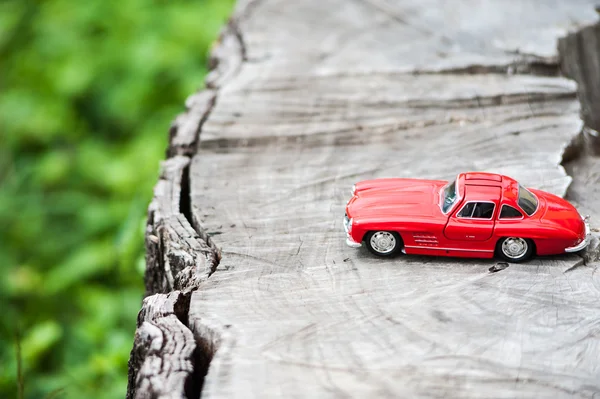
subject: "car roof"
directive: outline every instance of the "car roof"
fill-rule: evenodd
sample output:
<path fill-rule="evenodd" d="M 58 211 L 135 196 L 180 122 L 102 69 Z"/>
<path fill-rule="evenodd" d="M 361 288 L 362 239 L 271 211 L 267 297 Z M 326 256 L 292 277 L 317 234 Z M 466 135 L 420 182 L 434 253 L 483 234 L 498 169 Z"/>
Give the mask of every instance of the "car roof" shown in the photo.
<path fill-rule="evenodd" d="M 482 172 L 469 172 L 464 174 L 464 176 L 465 180 L 470 181 L 475 181 L 479 180 L 488 181 L 500 182 L 500 184 L 503 180 L 503 176 L 499 174 L 494 173 Z"/>
<path fill-rule="evenodd" d="M 487 186 L 473 185 L 467 184 L 465 190 L 465 201 L 478 201 L 483 202 L 487 201 L 498 202 L 502 197 L 502 191 L 501 187 L 497 186 Z"/>
<path fill-rule="evenodd" d="M 459 174 L 458 179 L 459 183 L 465 187 L 465 198 L 467 201 L 480 200 L 497 201 L 514 206 L 518 198 L 518 190 L 519 184 L 515 179 L 501 174 L 485 172 L 468 172 Z"/>

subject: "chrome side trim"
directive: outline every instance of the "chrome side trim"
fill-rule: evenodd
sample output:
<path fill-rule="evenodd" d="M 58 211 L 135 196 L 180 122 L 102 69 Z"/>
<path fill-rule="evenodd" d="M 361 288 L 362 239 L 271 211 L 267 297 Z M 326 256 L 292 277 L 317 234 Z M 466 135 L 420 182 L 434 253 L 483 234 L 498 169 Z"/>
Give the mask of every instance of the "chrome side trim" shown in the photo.
<path fill-rule="evenodd" d="M 494 252 L 494 250 L 490 250 L 470 249 L 448 248 L 439 247 L 425 246 L 415 246 L 405 245 L 406 248 L 422 249 L 437 250 L 457 251 L 476 252 Z"/>
<path fill-rule="evenodd" d="M 585 238 L 578 244 L 576 246 L 565 248 L 565 252 L 567 253 L 571 253 L 578 252 L 586 248 L 589 244 L 591 236 L 591 230 L 589 224 L 585 218 Z"/>

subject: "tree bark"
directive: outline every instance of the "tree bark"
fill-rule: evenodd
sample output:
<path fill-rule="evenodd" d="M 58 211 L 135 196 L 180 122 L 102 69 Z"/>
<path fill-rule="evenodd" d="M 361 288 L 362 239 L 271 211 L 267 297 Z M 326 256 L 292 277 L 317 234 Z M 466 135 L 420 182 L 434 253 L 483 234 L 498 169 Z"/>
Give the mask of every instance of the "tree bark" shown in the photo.
<path fill-rule="evenodd" d="M 521 2 L 344 0 L 287 2 L 282 0 L 241 1 L 213 52 L 206 90 L 192 96 L 171 129 L 170 146 L 150 209 L 147 231 L 147 295 L 140 314 L 130 365 L 128 397 L 341 397 L 574 397 L 591 397 L 600 392 L 598 317 L 600 310 L 599 252 L 597 238 L 587 254 L 537 258 L 529 263 L 494 269 L 496 261 L 406 256 L 387 261 L 345 246 L 342 218 L 352 183 L 364 179 L 395 176 L 451 179 L 462 171 L 481 170 L 505 173 L 527 185 L 568 197 L 592 217 L 592 227 L 600 226 L 600 203 L 591 196 L 600 192 L 599 159 L 584 148 L 593 146 L 582 134 L 585 122 L 595 124 L 592 111 L 600 94 L 600 41 L 592 1 Z"/>

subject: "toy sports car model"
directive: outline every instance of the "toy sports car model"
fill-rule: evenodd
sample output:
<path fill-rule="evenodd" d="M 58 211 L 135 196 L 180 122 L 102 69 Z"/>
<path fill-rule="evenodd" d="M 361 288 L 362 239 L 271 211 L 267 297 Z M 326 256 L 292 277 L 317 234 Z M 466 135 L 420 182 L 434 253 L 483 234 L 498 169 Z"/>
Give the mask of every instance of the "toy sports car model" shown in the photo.
<path fill-rule="evenodd" d="M 353 187 L 352 196 L 347 205 L 344 225 L 347 235 L 347 244 L 352 247 L 360 247 L 363 241 L 372 253 L 381 256 L 390 256 L 398 253 L 445 256 L 491 258 L 496 255 L 510 262 L 521 262 L 529 259 L 534 255 L 548 255 L 580 251 L 588 245 L 590 237 L 590 229 L 587 222 L 569 202 L 552 194 L 543 191 L 525 188 L 512 178 L 496 173 L 460 173 L 455 181 L 428 180 L 401 178 L 378 179 L 359 182 Z"/>

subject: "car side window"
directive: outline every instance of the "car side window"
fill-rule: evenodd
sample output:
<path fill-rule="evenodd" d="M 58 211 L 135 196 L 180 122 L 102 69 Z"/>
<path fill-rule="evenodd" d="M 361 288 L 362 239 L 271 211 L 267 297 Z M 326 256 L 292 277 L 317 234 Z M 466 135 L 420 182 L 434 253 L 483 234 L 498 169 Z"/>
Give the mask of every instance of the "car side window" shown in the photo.
<path fill-rule="evenodd" d="M 473 213 L 476 203 L 474 202 L 470 202 L 465 205 L 457 215 L 459 217 L 466 217 L 470 218 Z"/>
<path fill-rule="evenodd" d="M 458 217 L 465 218 L 490 219 L 492 218 L 495 207 L 495 203 L 483 202 L 470 202 L 465 205 L 457 215 Z"/>
<path fill-rule="evenodd" d="M 507 205 L 503 205 L 500 214 L 499 219 L 509 219 L 522 218 L 523 216 L 521 212 L 515 208 L 511 206 Z"/>

